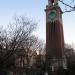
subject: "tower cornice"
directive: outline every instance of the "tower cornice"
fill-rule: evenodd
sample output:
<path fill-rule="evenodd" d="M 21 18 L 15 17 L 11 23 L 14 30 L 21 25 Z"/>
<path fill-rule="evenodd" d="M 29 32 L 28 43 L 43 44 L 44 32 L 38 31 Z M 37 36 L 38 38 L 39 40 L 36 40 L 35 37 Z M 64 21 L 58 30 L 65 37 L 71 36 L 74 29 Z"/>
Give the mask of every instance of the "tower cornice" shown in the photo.
<path fill-rule="evenodd" d="M 45 12 L 53 10 L 59 10 L 59 13 L 60 11 L 62 15 L 63 13 L 61 9 L 58 5 L 50 6 L 47 5 L 45 11 Z"/>

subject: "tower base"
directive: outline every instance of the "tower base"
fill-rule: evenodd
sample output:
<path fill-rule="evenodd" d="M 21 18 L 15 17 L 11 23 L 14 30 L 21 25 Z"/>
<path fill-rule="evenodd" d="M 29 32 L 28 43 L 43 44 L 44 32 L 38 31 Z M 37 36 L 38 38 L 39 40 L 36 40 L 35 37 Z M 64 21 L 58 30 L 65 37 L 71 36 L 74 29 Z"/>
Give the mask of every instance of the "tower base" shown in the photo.
<path fill-rule="evenodd" d="M 67 69 L 66 60 L 67 59 L 61 59 L 53 58 L 49 58 L 51 59 L 47 59 L 46 68 L 46 72 L 47 70 L 48 75 L 56 75 L 59 73 L 57 72 L 60 72 L 66 69 Z M 56 74 L 56 73 L 57 73 L 57 74 Z"/>

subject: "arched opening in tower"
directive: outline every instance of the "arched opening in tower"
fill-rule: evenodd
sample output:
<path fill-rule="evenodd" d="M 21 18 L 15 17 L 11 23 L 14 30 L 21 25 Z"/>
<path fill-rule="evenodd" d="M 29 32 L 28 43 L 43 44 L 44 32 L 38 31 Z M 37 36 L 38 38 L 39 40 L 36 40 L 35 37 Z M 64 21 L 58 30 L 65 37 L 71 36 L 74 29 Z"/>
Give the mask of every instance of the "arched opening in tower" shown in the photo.
<path fill-rule="evenodd" d="M 54 3 L 54 0 L 51 0 L 51 3 Z"/>

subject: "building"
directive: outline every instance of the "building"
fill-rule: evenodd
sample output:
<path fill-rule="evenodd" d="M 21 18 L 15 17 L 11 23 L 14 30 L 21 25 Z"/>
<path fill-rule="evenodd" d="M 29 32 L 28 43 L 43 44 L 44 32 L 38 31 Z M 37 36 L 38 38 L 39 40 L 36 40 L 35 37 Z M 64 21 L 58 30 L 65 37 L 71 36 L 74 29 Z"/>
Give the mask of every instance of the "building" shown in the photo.
<path fill-rule="evenodd" d="M 48 0 L 48 5 L 47 5 L 45 10 L 46 14 L 46 59 L 47 63 L 46 61 L 47 66 L 47 70 L 51 71 L 55 71 L 56 70 L 60 68 L 58 67 L 65 67 L 62 65 L 66 64 L 64 62 L 64 37 L 63 30 L 62 15 L 62 11 L 58 4 L 58 0 Z"/>

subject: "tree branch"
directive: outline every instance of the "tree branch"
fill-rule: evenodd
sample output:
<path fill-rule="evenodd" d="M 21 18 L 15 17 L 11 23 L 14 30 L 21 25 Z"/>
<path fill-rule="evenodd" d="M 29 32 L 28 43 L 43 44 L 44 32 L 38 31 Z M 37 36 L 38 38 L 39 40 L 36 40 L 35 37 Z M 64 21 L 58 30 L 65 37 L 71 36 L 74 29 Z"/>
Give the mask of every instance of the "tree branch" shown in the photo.
<path fill-rule="evenodd" d="M 67 10 L 62 13 L 67 12 L 75 11 L 75 6 L 72 6 L 66 3 L 61 0 L 59 0 L 61 3 L 70 8 L 72 9 L 68 10 Z M 73 0 L 70 4 L 75 1 Z"/>

